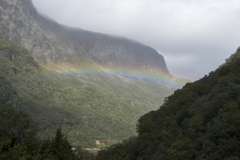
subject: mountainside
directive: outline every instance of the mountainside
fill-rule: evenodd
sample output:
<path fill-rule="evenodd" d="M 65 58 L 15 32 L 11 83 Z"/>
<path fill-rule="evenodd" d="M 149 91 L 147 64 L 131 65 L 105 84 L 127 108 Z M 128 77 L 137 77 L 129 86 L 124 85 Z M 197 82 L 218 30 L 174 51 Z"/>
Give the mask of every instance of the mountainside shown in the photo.
<path fill-rule="evenodd" d="M 60 25 L 52 20 L 43 16 L 39 15 L 30 0 L 0 0 L 0 45 L 0 104 L 8 105 L 17 109 L 26 111 L 33 117 L 38 128 L 38 136 L 43 137 L 54 135 L 56 128 L 61 127 L 63 132 L 69 137 L 69 141 L 75 145 L 90 146 L 95 147 L 95 140 L 99 140 L 108 145 L 119 141 L 132 135 L 136 135 L 135 128 L 137 119 L 142 115 L 150 111 L 158 108 L 166 96 L 170 95 L 175 89 L 182 86 L 186 81 L 174 77 L 169 74 L 166 65 L 162 56 L 157 53 L 154 49 L 136 42 L 119 37 L 115 37 Z"/>
<path fill-rule="evenodd" d="M 1 9 L 0 7 L 1 20 L 0 24 L 1 26 L 0 33 L 16 43 L 27 48 L 36 60 L 42 64 L 64 62 L 67 60 L 73 65 L 69 59 L 73 60 L 77 58 L 83 60 L 86 58 L 97 63 L 98 65 L 106 67 L 117 67 L 149 72 L 149 73 L 160 74 L 165 74 L 166 76 L 170 76 L 163 57 L 153 49 L 140 43 L 123 38 L 105 35 L 103 34 L 68 27 L 61 25 L 46 17 L 39 15 L 32 4 L 31 0 L 19 0 L 21 1 L 13 0 L 9 1 L 5 0 L 0 1 Z"/>
<path fill-rule="evenodd" d="M 158 110 L 147 113 L 138 120 L 137 133 L 138 131 L 138 137 L 133 137 L 127 140 L 123 141 L 123 143 L 111 146 L 108 150 L 99 152 L 96 160 L 110 160 L 114 159 L 123 160 L 170 160 L 188 160 L 192 159 L 201 160 L 239 160 L 240 156 L 240 148 L 238 147 L 240 144 L 240 61 L 239 57 L 240 51 L 239 47 L 235 54 L 228 59 L 225 64 L 220 67 L 215 71 L 210 73 L 201 79 L 193 83 L 188 83 L 181 89 L 174 92 L 174 94 L 165 99 L 164 103 Z"/>
<path fill-rule="evenodd" d="M 92 76 L 71 72 L 51 72 L 42 67 L 32 58 L 30 53 L 25 49 L 17 45 L 0 35 L 0 86 L 0 104 L 4 104 L 22 110 L 29 112 L 34 119 L 38 127 L 38 134 L 40 137 L 51 136 L 54 134 L 56 128 L 61 127 L 68 136 L 70 141 L 75 145 L 94 146 L 95 138 L 104 141 L 109 144 L 123 139 L 135 134 L 135 130 L 136 120 L 142 115 L 150 110 L 155 109 L 172 90 L 159 84 L 133 80 L 120 77 L 105 76 L 105 74 L 98 76 Z M 152 101 L 150 104 L 148 100 L 149 97 Z"/>

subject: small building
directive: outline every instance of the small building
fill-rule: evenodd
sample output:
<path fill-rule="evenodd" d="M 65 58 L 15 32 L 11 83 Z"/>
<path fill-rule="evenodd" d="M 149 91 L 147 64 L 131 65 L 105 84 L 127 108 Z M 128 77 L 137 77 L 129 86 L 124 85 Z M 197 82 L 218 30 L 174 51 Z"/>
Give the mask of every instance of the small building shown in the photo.
<path fill-rule="evenodd" d="M 101 144 L 99 140 L 98 141 L 97 139 L 95 144 L 100 145 Z"/>

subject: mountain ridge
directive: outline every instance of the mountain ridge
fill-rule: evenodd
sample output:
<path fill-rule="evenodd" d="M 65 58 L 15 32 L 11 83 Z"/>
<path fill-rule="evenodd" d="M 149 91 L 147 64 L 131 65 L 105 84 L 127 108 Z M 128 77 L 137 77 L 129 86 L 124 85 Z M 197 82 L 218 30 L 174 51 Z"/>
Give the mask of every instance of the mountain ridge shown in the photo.
<path fill-rule="evenodd" d="M 170 79 L 174 77 L 169 72 L 166 66 L 163 56 L 161 55 L 155 50 L 150 47 L 129 39 L 115 36 L 111 36 L 104 34 L 66 26 L 59 24 L 50 18 L 47 18 L 38 13 L 31 0 L 22 0 L 18 1 L 14 0 L 10 2 L 5 0 L 1 0 L 1 6 L 6 6 L 1 9 L 1 23 L 0 21 L 1 28 L 0 33 L 17 43 L 27 48 L 36 60 L 43 65 L 50 63 L 58 63 L 63 61 L 65 57 L 70 58 L 76 58 L 80 59 L 83 57 L 87 58 L 92 61 L 103 67 L 132 68 L 141 71 L 150 73 L 155 75 L 166 76 Z M 5 15 L 14 15 L 12 19 Z M 13 26 L 9 28 L 8 26 Z"/>

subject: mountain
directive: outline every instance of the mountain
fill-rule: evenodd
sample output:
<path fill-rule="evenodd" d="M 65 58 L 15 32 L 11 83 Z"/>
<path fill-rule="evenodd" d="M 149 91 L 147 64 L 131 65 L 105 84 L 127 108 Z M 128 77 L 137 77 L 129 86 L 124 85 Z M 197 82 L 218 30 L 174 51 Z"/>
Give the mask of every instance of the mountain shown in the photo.
<path fill-rule="evenodd" d="M 51 63 L 57 63 L 68 62 L 75 67 L 73 62 L 76 58 L 83 61 L 87 60 L 94 62 L 103 67 L 109 67 L 113 68 L 115 67 L 123 69 L 130 69 L 148 72 L 158 74 L 162 73 L 170 76 L 163 57 L 153 49 L 140 43 L 119 37 L 106 35 L 102 34 L 69 27 L 59 24 L 47 17 L 39 15 L 30 0 L 8 1 L 1 0 L 1 29 L 0 33 L 14 42 L 28 49 L 35 59 L 40 63 L 44 65 Z"/>
<path fill-rule="evenodd" d="M 141 160 L 146 159 L 153 160 L 166 160 L 164 159 L 178 160 L 182 159 L 187 160 L 193 159 L 202 160 L 238 160 L 240 157 L 240 150 L 238 146 L 240 145 L 240 91 L 240 61 L 239 56 L 240 52 L 240 48 L 238 48 L 235 54 L 228 58 L 224 64 L 214 71 L 205 76 L 201 79 L 193 83 L 188 83 L 181 89 L 175 91 L 172 95 L 165 99 L 164 103 L 158 110 L 149 112 L 139 119 L 137 127 L 138 137 L 132 137 L 122 143 L 111 146 L 108 150 L 99 152 L 96 160 L 108 160 L 112 159 L 127 160 Z"/>
<path fill-rule="evenodd" d="M 173 77 L 169 72 L 162 56 L 153 49 L 145 45 L 124 38 L 97 33 L 69 27 L 59 24 L 49 18 L 38 13 L 30 0 L 0 0 L 0 70 L 0 84 L 1 89 L 0 94 L 0 104 L 10 106 L 28 112 L 34 119 L 38 129 L 38 136 L 42 138 L 49 136 L 53 136 L 56 129 L 60 127 L 69 140 L 74 145 L 81 145 L 86 147 L 95 146 L 95 140 L 99 140 L 108 145 L 129 137 L 136 134 L 135 128 L 137 119 L 142 115 L 152 110 L 157 109 L 168 95 L 178 88 L 183 86 L 187 81 Z"/>

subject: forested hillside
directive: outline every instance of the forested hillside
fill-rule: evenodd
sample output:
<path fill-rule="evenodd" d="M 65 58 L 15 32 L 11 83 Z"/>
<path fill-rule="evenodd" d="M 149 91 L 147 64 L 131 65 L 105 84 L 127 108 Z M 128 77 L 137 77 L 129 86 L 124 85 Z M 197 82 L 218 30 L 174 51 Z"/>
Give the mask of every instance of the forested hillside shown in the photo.
<path fill-rule="evenodd" d="M 94 160 L 95 156 L 87 151 L 82 150 L 82 148 L 78 148 L 73 151 L 72 147 L 68 141 L 66 136 L 62 134 L 61 129 L 57 129 L 54 137 L 50 139 L 50 137 L 44 140 L 40 140 L 36 133 L 36 126 L 33 120 L 29 115 L 29 114 L 23 111 L 20 111 L 8 106 L 4 106 L 0 105 L 0 159 L 3 160 L 29 159 L 48 159 L 57 160 L 61 159 L 76 160 Z"/>
<path fill-rule="evenodd" d="M 49 70 L 43 67 L 36 62 L 28 51 L 22 47 L 10 41 L 0 34 L 0 104 L 5 104 L 14 108 L 28 112 L 34 119 L 37 125 L 37 134 L 42 138 L 54 135 L 57 128 L 61 127 L 64 134 L 68 136 L 71 144 L 76 145 L 81 145 L 84 147 L 96 147 L 95 140 L 99 140 L 108 145 L 115 143 L 135 134 L 136 136 L 135 128 L 137 120 L 140 116 L 152 110 L 156 109 L 163 102 L 164 98 L 174 90 L 155 83 L 105 74 L 98 74 L 80 73 L 76 71 L 66 71 L 62 72 Z"/>
<path fill-rule="evenodd" d="M 210 73 L 194 83 L 187 83 L 183 88 L 176 91 L 172 95 L 165 99 L 164 104 L 157 111 L 153 111 L 146 114 L 139 119 L 137 127 L 138 137 L 133 137 L 128 140 L 123 141 L 123 143 L 111 146 L 108 150 L 99 152 L 97 160 L 170 160 L 189 160 L 191 159 L 202 160 L 206 159 L 211 160 L 238 160 L 240 157 L 240 96 L 240 60 L 238 56 L 240 52 L 239 48 L 236 53 L 229 58 L 226 63 L 220 67 L 215 71 Z"/>
<path fill-rule="evenodd" d="M 187 81 L 173 76 L 169 73 L 163 56 L 154 49 L 138 42 L 121 37 L 117 37 L 62 25 L 51 19 L 38 13 L 31 0 L 0 0 L 0 42 L 0 88 L 0 103 L 28 112 L 34 119 L 37 126 L 37 132 L 40 137 L 53 136 L 57 128 L 61 127 L 64 134 L 69 137 L 69 142 L 75 145 L 81 145 L 84 147 L 96 147 L 95 141 L 98 140 L 107 145 L 113 144 L 131 136 L 136 135 L 135 131 L 137 119 L 144 114 L 152 110 L 156 110 L 163 102 L 165 97 L 173 93 L 177 88 L 181 88 Z"/>

